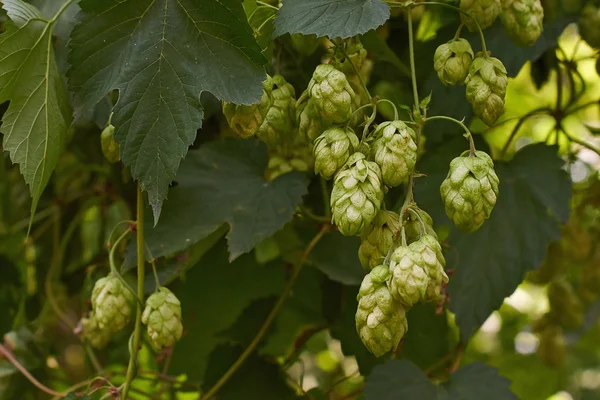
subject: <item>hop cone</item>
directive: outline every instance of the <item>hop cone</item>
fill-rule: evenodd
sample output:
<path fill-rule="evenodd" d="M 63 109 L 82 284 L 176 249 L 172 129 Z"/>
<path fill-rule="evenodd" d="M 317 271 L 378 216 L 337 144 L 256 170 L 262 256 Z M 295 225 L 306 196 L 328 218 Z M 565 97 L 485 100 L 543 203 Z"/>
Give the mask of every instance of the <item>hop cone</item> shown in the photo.
<path fill-rule="evenodd" d="M 411 243 L 418 240 L 423 234 L 430 235 L 437 239 L 437 234 L 433 227 L 433 222 L 431 216 L 423 210 L 417 207 L 411 207 L 409 212 L 408 210 L 404 215 L 404 219 L 403 223 L 404 225 L 408 243 Z M 425 230 L 423 233 L 423 224 Z"/>
<path fill-rule="evenodd" d="M 291 34 L 291 39 L 292 47 L 300 54 L 304 56 L 308 56 L 315 52 L 319 45 L 319 41 L 316 34 L 304 35 L 300 33 Z"/>
<path fill-rule="evenodd" d="M 584 8 L 581 16 L 578 22 L 579 32 L 583 40 L 585 40 L 591 47 L 600 48 L 600 9 L 595 2 L 589 2 Z"/>
<path fill-rule="evenodd" d="M 181 338 L 183 329 L 181 318 L 181 306 L 180 302 L 174 294 L 168 289 L 164 287 L 160 287 L 159 291 L 149 296 L 146 302 L 146 306 L 142 315 L 142 322 L 148 326 L 148 334 L 152 343 L 156 349 L 160 349 L 164 347 L 171 347 Z"/>
<path fill-rule="evenodd" d="M 551 282 L 548 288 L 548 297 L 550 308 L 549 317 L 555 322 L 565 328 L 570 330 L 579 328 L 583 324 L 584 318 L 584 311 L 582 302 L 577 296 L 572 285 L 567 281 L 563 279 L 556 279 Z"/>
<path fill-rule="evenodd" d="M 344 52 L 336 50 L 334 62 L 334 66 L 345 74 L 348 75 L 355 75 L 356 72 L 352 65 L 359 71 L 363 69 L 363 64 L 367 58 L 367 51 L 362 44 L 358 36 L 356 36 L 346 40 L 344 44 L 345 48 Z"/>
<path fill-rule="evenodd" d="M 355 92 L 351 87 L 344 73 L 336 69 L 333 65 L 327 64 L 320 64 L 315 70 L 308 86 L 308 92 L 311 99 L 314 100 L 314 104 L 323 119 L 335 123 L 344 123 L 349 119 L 352 113 L 354 104 Z"/>
<path fill-rule="evenodd" d="M 300 136 L 306 138 L 306 140 L 312 143 L 319 136 L 328 128 L 332 125 L 329 121 L 324 121 L 313 99 L 307 98 L 304 94 L 305 101 L 299 101 L 296 111 L 299 132 Z"/>
<path fill-rule="evenodd" d="M 294 138 L 294 131 L 296 108 L 295 90 L 291 84 L 287 83 L 285 79 L 280 75 L 274 75 L 271 81 L 273 86 L 269 88 L 271 92 L 272 103 L 265 113 L 263 121 L 257 132 L 257 136 L 271 149 L 275 148 L 288 142 L 292 142 Z"/>
<path fill-rule="evenodd" d="M 355 319 L 357 331 L 365 346 L 377 357 L 396 349 L 400 341 L 408 329 L 405 310 L 401 304 L 393 298 L 385 282 L 389 277 L 388 268 L 382 265 L 373 269 L 363 280 L 357 297 L 358 305 Z"/>
<path fill-rule="evenodd" d="M 315 163 L 315 173 L 319 174 L 325 179 L 331 179 L 336 172 L 347 162 L 350 155 L 358 149 L 359 143 L 359 139 L 350 128 L 333 127 L 328 129 L 315 140 L 314 145 L 313 152 Z"/>
<path fill-rule="evenodd" d="M 114 132 L 115 128 L 111 123 L 106 127 L 105 127 L 101 134 L 101 147 L 103 154 L 107 160 L 111 163 L 117 163 L 120 159 L 120 146 L 114 139 Z"/>
<path fill-rule="evenodd" d="M 260 103 L 251 105 L 238 105 L 231 103 L 223 102 L 223 112 L 230 127 L 242 138 L 247 138 L 255 135 L 261 126 L 268 111 L 273 104 L 272 92 L 273 84 L 273 79 L 267 75 L 267 79 L 263 83 L 263 91 Z"/>
<path fill-rule="evenodd" d="M 480 118 L 489 126 L 493 125 L 504 111 L 504 102 L 508 80 L 507 76 L 507 72 L 501 61 L 496 58 L 490 57 L 476 57 L 471 65 L 469 73 L 466 79 L 466 96 L 473 108 L 474 113 Z"/>
<path fill-rule="evenodd" d="M 543 28 L 543 23 L 544 11 L 540 0 L 505 0 L 500 18 L 507 34 L 517 45 L 524 47 L 532 46 L 542 34 Z"/>
<path fill-rule="evenodd" d="M 269 181 L 275 180 L 278 176 L 294 171 L 305 172 L 311 170 L 313 162 L 310 149 L 303 147 L 298 147 L 288 154 L 281 154 L 275 153 L 270 156 L 266 172 L 266 179 Z"/>
<path fill-rule="evenodd" d="M 436 50 L 434 57 L 434 68 L 437 73 L 440 80 L 446 85 L 455 85 L 464 84 L 470 68 L 474 55 L 470 43 L 465 39 L 459 38 L 440 45 Z"/>
<path fill-rule="evenodd" d="M 361 244 L 358 251 L 358 255 L 363 268 L 369 271 L 377 266 L 382 264 L 389 251 L 392 247 L 394 242 L 398 237 L 400 229 L 399 215 L 393 212 L 384 210 L 380 210 L 373 222 L 363 233 L 361 237 Z"/>
<path fill-rule="evenodd" d="M 428 235 L 423 235 L 420 239 L 407 246 L 400 246 L 393 252 L 390 262 L 390 269 L 392 276 L 389 285 L 392 295 L 406 307 L 410 307 L 419 302 L 434 300 L 439 298 L 442 282 L 447 282 L 448 278 L 444 270 L 445 263 L 440 246 L 435 237 Z"/>
<path fill-rule="evenodd" d="M 477 24 L 473 21 L 476 20 L 482 30 L 492 25 L 501 12 L 501 0 L 460 0 L 460 9 L 469 14 L 472 18 L 461 13 L 461 20 L 470 31 L 477 31 Z"/>
<path fill-rule="evenodd" d="M 82 331 L 83 338 L 88 341 L 91 346 L 97 349 L 101 349 L 105 347 L 110 340 L 111 336 L 111 332 L 105 329 L 101 329 L 99 325 L 96 316 L 92 311 L 88 318 L 82 318 L 80 322 Z"/>
<path fill-rule="evenodd" d="M 114 333 L 124 328 L 129 322 L 132 312 L 132 307 L 131 303 L 135 300 L 134 297 L 117 277 L 111 274 L 98 280 L 94 286 L 91 297 L 92 306 L 100 329 L 106 330 Z"/>
<path fill-rule="evenodd" d="M 339 172 L 336 176 L 331 196 L 332 220 L 338 227 L 340 232 L 345 236 L 357 235 L 372 222 L 380 208 L 384 195 L 381 180 L 381 172 L 378 164 L 366 160 L 363 153 L 354 153 L 350 158 L 345 169 Z"/>
<path fill-rule="evenodd" d="M 494 170 L 493 160 L 485 152 L 477 151 L 475 156 L 470 157 L 468 151 L 451 161 L 448 175 L 441 185 L 440 191 L 445 207 L 446 214 L 459 229 L 465 232 L 475 232 L 491 214 L 497 200 L 499 180 Z"/>
<path fill-rule="evenodd" d="M 396 186 L 407 181 L 416 163 L 417 156 L 416 133 L 401 120 L 385 122 L 379 125 L 375 132 L 376 139 L 373 144 L 374 161 L 380 166 L 384 184 L 391 187 Z"/>

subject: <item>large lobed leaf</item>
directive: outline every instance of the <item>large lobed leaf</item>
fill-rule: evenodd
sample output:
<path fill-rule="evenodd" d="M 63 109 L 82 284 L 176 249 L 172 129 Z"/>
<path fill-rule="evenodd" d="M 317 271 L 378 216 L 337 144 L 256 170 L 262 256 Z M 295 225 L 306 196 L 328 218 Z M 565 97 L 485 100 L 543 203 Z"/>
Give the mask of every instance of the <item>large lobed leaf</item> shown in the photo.
<path fill-rule="evenodd" d="M 177 175 L 177 186 L 171 190 L 170 201 L 166 203 L 161 220 L 155 228 L 148 226 L 146 233 L 147 242 L 153 257 L 161 257 L 187 248 L 211 234 L 225 222 L 232 228 L 227 237 L 229 238 L 230 261 L 249 251 L 258 243 L 272 235 L 290 221 L 296 208 L 302 201 L 302 197 L 307 191 L 307 180 L 304 174 L 296 172 L 285 174 L 270 182 L 265 180 L 264 171 L 268 161 L 266 147 L 258 140 L 230 140 L 212 142 L 189 154 Z M 130 256 L 128 264 L 133 263 Z"/>
<path fill-rule="evenodd" d="M 461 330 L 461 340 L 465 343 L 493 311 L 499 308 L 505 297 L 511 295 L 523 279 L 526 272 L 538 268 L 545 256 L 548 244 L 560 237 L 559 223 L 569 218 L 570 182 L 567 174 L 562 168 L 564 161 L 556 155 L 556 148 L 535 144 L 526 147 L 517 153 L 511 162 L 496 162 L 496 171 L 500 179 L 498 202 L 489 220 L 475 233 L 465 234 L 455 231 L 449 237 L 450 248 L 446 256 L 448 267 L 456 272 L 450 279 L 449 292 L 451 299 L 450 308 L 456 315 L 456 321 Z"/>
<path fill-rule="evenodd" d="M 417 367 L 408 361 L 402 360 L 391 360 L 376 367 L 367 379 L 364 391 L 364 400 L 407 400 L 411 399 L 434 400 L 453 400 L 457 399 L 468 400 L 516 400 L 517 398 L 510 390 L 510 381 L 499 375 L 496 369 L 478 362 L 467 365 L 452 374 L 447 382 L 440 385 L 436 385 L 429 381 L 428 377 Z"/>
<path fill-rule="evenodd" d="M 10 153 L 11 161 L 18 164 L 33 199 L 31 209 L 33 213 L 56 165 L 71 121 L 71 115 L 65 90 L 56 64 L 52 42 L 53 25 L 40 19 L 42 16 L 36 8 L 19 0 L 2 0 L 2 5 L 11 20 L 4 25 L 5 31 L 0 37 L 0 104 L 10 100 L 10 104 L 2 119 L 3 148 Z"/>
<path fill-rule="evenodd" d="M 286 33 L 301 33 L 305 35 L 315 34 L 319 37 L 326 36 L 333 38 L 339 37 L 343 39 L 362 34 L 383 24 L 390 16 L 389 6 L 380 0 L 285 0 L 275 19 L 275 36 L 280 36 Z"/>
<path fill-rule="evenodd" d="M 195 137 L 203 118 L 203 110 L 199 100 L 201 92 L 208 91 L 220 99 L 235 103 L 250 104 L 260 99 L 265 72 L 262 66 L 266 61 L 253 37 L 240 0 L 83 0 L 79 4 L 83 11 L 78 14 L 79 22 L 72 31 L 69 58 L 71 67 L 68 73 L 69 87 L 76 94 L 74 98 L 77 116 L 88 111 L 113 89 L 119 89 L 119 99 L 114 109 L 115 140 L 121 145 L 122 160 L 131 170 L 132 175 L 147 193 L 157 222 L 170 184 Z"/>

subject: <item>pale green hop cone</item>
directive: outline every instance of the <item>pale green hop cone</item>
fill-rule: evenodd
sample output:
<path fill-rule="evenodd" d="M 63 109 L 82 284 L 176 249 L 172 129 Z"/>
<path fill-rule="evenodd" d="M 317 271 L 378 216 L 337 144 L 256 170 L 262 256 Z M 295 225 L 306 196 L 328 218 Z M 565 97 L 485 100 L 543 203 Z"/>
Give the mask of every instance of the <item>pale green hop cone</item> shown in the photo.
<path fill-rule="evenodd" d="M 471 18 L 463 13 L 460 16 L 463 23 L 467 26 L 470 31 L 474 32 L 478 31 L 477 26 L 478 23 L 482 30 L 492 25 L 501 12 L 501 0 L 460 0 L 460 9 L 474 18 Z M 476 25 L 473 19 L 477 21 Z"/>
<path fill-rule="evenodd" d="M 374 161 L 380 166 L 383 183 L 392 188 L 408 181 L 408 179 L 416 163 L 417 157 L 416 133 L 401 120 L 385 122 L 379 125 L 374 132 L 376 139 L 373 144 Z"/>
<path fill-rule="evenodd" d="M 357 298 L 358 306 L 355 318 L 356 326 L 359 336 L 368 350 L 378 357 L 390 351 L 395 351 L 398 345 L 408 328 L 404 307 L 396 300 L 392 296 L 386 284 L 389 274 L 388 268 L 382 265 L 375 268 L 363 279 Z"/>
<path fill-rule="evenodd" d="M 345 51 L 336 51 L 333 65 L 342 72 L 347 75 L 356 75 L 355 67 L 357 71 L 361 71 L 363 65 L 367 58 L 367 50 L 365 49 L 358 36 L 354 36 L 354 37 L 347 39 L 343 45 L 345 47 Z"/>
<path fill-rule="evenodd" d="M 294 129 L 296 114 L 296 100 L 294 87 L 290 84 L 280 75 L 274 75 L 272 79 L 272 87 L 269 88 L 271 92 L 272 103 L 266 112 L 262 123 L 259 127 L 257 134 L 258 138 L 266 144 L 270 149 L 274 149 L 284 143 L 293 141 L 295 134 Z"/>
<path fill-rule="evenodd" d="M 107 160 L 111 163 L 117 163 L 120 159 L 120 146 L 114 139 L 114 134 L 115 128 L 111 123 L 106 127 L 105 127 L 101 134 L 101 147 L 103 154 Z"/>
<path fill-rule="evenodd" d="M 96 318 L 95 314 L 93 312 L 86 318 L 82 318 L 80 322 L 82 336 L 93 348 L 100 349 L 104 348 L 110 340 L 111 336 L 111 332 L 106 329 L 101 329 Z"/>
<path fill-rule="evenodd" d="M 398 237 L 401 228 L 398 214 L 392 211 L 380 210 L 371 225 L 365 230 L 361 236 L 361 244 L 358 251 L 359 260 L 364 269 L 369 271 L 382 263 Z"/>
<path fill-rule="evenodd" d="M 394 252 L 390 260 L 390 270 L 393 277 L 389 281 L 390 293 L 407 308 L 419 303 L 439 299 L 442 282 L 447 282 L 448 278 L 444 270 L 445 261 L 441 252 L 441 248 L 436 238 L 430 235 L 423 235 L 420 239 L 407 246 L 400 246 Z"/>
<path fill-rule="evenodd" d="M 242 138 L 248 138 L 255 135 L 261 126 L 268 111 L 273 104 L 272 89 L 273 91 L 273 80 L 268 74 L 266 79 L 263 83 L 263 92 L 259 103 L 251 105 L 238 105 L 226 102 L 222 102 L 222 111 L 225 116 L 229 126 Z"/>
<path fill-rule="evenodd" d="M 291 34 L 291 43 L 293 48 L 300 54 L 304 56 L 308 56 L 315 52 L 319 45 L 319 40 L 315 34 L 306 35 L 299 33 Z"/>
<path fill-rule="evenodd" d="M 542 34 L 543 26 L 544 11 L 540 0 L 504 0 L 502 12 L 500 18 L 507 34 L 514 43 L 522 47 L 532 46 Z"/>
<path fill-rule="evenodd" d="M 354 103 L 355 93 L 349 83 L 345 74 L 329 64 L 320 64 L 315 70 L 307 88 L 310 99 L 312 99 L 323 120 L 341 124 L 346 122 L 350 117 L 354 109 Z"/>
<path fill-rule="evenodd" d="M 446 213 L 456 227 L 465 232 L 473 232 L 480 228 L 483 223 L 490 215 L 497 201 L 499 180 L 494 170 L 493 160 L 484 151 L 477 151 L 474 157 L 469 157 L 469 150 L 465 152 L 451 161 L 448 175 L 441 185 L 440 190 Z"/>
<path fill-rule="evenodd" d="M 171 347 L 181 338 L 183 330 L 181 308 L 180 302 L 174 294 L 168 289 L 160 286 L 159 291 L 149 296 L 146 302 L 146 306 L 142 315 L 142 322 L 147 325 L 149 336 L 153 345 L 156 349 L 160 349 L 164 347 Z"/>
<path fill-rule="evenodd" d="M 381 172 L 379 167 L 376 163 L 366 160 L 363 153 L 353 153 L 343 170 L 336 175 L 331 196 L 332 222 L 336 224 L 339 230 L 343 235 L 350 236 L 360 234 L 364 228 L 371 223 L 380 209 L 384 194 L 381 179 Z"/>
<path fill-rule="evenodd" d="M 495 123 L 504 111 L 506 89 L 508 81 L 507 72 L 501 61 L 493 57 L 489 57 L 477 56 L 471 65 L 469 73 L 466 79 L 466 96 L 472 107 L 474 112 L 486 125 L 491 126 Z"/>
<path fill-rule="evenodd" d="M 307 97 L 307 95 L 303 95 L 297 104 L 296 112 L 299 135 L 307 141 L 311 143 L 327 129 L 332 126 L 331 122 L 323 120 L 314 100 Z"/>
<path fill-rule="evenodd" d="M 437 239 L 437 234 L 433 227 L 433 221 L 430 215 L 423 210 L 415 206 L 410 208 L 415 212 L 409 211 L 405 212 L 403 224 L 405 229 L 407 240 L 409 244 L 419 239 L 424 234 L 430 235 Z"/>
<path fill-rule="evenodd" d="M 460 85 L 464 84 L 470 68 L 474 55 L 473 51 L 469 42 L 465 39 L 459 38 L 440 45 L 436 50 L 434 57 L 434 68 L 437 73 L 440 80 L 445 85 Z"/>
<path fill-rule="evenodd" d="M 338 170 L 345 165 L 351 155 L 358 149 L 359 143 L 359 139 L 351 128 L 333 127 L 328 129 L 315 140 L 314 145 L 313 152 L 315 163 L 315 173 L 319 174 L 325 179 L 331 179 Z"/>
<path fill-rule="evenodd" d="M 584 8 L 581 16 L 578 22 L 579 31 L 581 38 L 594 48 L 600 48 L 600 9 L 597 2 L 589 2 Z"/>
<path fill-rule="evenodd" d="M 133 295 L 116 276 L 109 275 L 96 281 L 92 292 L 91 299 L 93 309 L 100 329 L 106 330 L 114 333 L 124 328 L 130 320 L 132 313 L 132 304 L 135 299 Z"/>

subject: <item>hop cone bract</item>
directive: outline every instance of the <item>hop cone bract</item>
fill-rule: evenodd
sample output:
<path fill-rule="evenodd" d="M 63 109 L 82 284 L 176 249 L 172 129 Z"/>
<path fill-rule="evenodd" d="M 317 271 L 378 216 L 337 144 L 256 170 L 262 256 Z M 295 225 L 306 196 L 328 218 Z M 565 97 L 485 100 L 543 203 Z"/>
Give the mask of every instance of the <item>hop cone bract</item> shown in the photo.
<path fill-rule="evenodd" d="M 323 119 L 335 123 L 345 123 L 350 117 L 353 110 L 355 94 L 344 73 L 336 69 L 333 65 L 327 64 L 320 64 L 315 70 L 308 86 L 308 92 L 311 99 L 314 100 L 314 104 Z"/>
<path fill-rule="evenodd" d="M 164 347 L 171 347 L 182 337 L 183 328 L 181 318 L 181 306 L 180 302 L 174 294 L 168 289 L 160 286 L 159 291 L 149 296 L 146 302 L 146 306 L 142 315 L 142 322 L 148 326 L 148 334 L 155 348 L 160 349 Z"/>
<path fill-rule="evenodd" d="M 469 73 L 466 79 L 466 96 L 473 108 L 474 113 L 488 126 L 492 126 L 504 111 L 504 104 L 507 84 L 508 82 L 507 72 L 501 61 L 493 57 L 476 57 L 472 62 Z"/>
<path fill-rule="evenodd" d="M 523 47 L 532 46 L 542 34 L 543 28 L 543 23 L 544 11 L 540 0 L 504 0 L 503 9 L 500 18 L 507 34 L 516 44 Z"/>
<path fill-rule="evenodd" d="M 349 158 L 358 148 L 359 144 L 359 140 L 351 128 L 333 127 L 328 129 L 315 140 L 314 145 L 313 152 L 315 163 L 315 173 L 319 174 L 325 179 L 331 179 L 336 172 L 347 162 Z"/>
<path fill-rule="evenodd" d="M 407 246 L 398 246 L 392 255 L 390 261 L 390 269 L 392 276 L 389 285 L 392 295 L 406 307 L 411 307 L 416 303 L 439 299 L 442 282 L 447 282 L 448 278 L 444 270 L 445 263 L 440 246 L 435 237 L 428 235 L 423 235 L 420 239 Z"/>
<path fill-rule="evenodd" d="M 493 160 L 484 151 L 476 151 L 476 156 L 470 157 L 467 151 L 451 161 L 448 175 L 441 185 L 440 190 L 446 213 L 452 222 L 461 230 L 465 232 L 475 232 L 491 214 L 497 200 L 499 180 L 494 170 Z"/>
<path fill-rule="evenodd" d="M 582 39 L 586 41 L 591 47 L 600 48 L 600 7 L 594 2 L 589 2 L 584 8 L 581 16 L 578 22 L 579 30 Z"/>
<path fill-rule="evenodd" d="M 437 234 L 433 227 L 433 221 L 430 215 L 423 210 L 413 205 L 404 215 L 404 220 L 403 222 L 408 243 L 411 243 L 417 240 L 424 234 L 430 235 L 437 239 Z"/>
<path fill-rule="evenodd" d="M 323 120 L 314 100 L 303 94 L 304 101 L 299 100 L 296 110 L 298 125 L 298 129 L 300 136 L 306 138 L 306 140 L 312 143 L 319 136 L 328 128 L 333 124 L 331 122 Z"/>
<path fill-rule="evenodd" d="M 128 323 L 131 317 L 132 311 L 132 303 L 134 300 L 134 296 L 124 285 L 119 278 L 111 274 L 96 281 L 92 292 L 91 299 L 93 309 L 100 329 L 106 330 L 114 333 L 124 328 Z"/>
<path fill-rule="evenodd" d="M 265 114 L 262 122 L 257 131 L 257 136 L 261 140 L 271 149 L 276 147 L 293 141 L 294 137 L 294 129 L 296 109 L 295 88 L 290 84 L 280 75 L 276 75 L 271 79 L 272 87 L 267 88 L 271 91 L 272 102 Z"/>
<path fill-rule="evenodd" d="M 367 270 L 371 270 L 377 266 L 382 264 L 394 242 L 398 237 L 401 226 L 400 227 L 399 215 L 393 211 L 380 210 L 371 225 L 365 230 L 361 236 L 361 244 L 358 251 L 358 256 L 363 267 Z"/>
<path fill-rule="evenodd" d="M 111 163 L 117 163 L 120 159 L 120 146 L 114 139 L 114 133 L 115 129 L 113 125 L 109 123 L 109 125 L 105 127 L 101 134 L 101 147 L 103 154 L 107 160 Z"/>
<path fill-rule="evenodd" d="M 106 329 L 101 329 L 96 318 L 95 314 L 93 312 L 86 318 L 82 318 L 80 322 L 82 331 L 82 335 L 84 339 L 88 341 L 91 346 L 97 349 L 101 349 L 105 347 L 110 340 L 111 336 L 111 332 Z"/>
<path fill-rule="evenodd" d="M 470 31 L 477 31 L 477 25 L 473 19 L 475 19 L 482 30 L 492 25 L 501 12 L 501 0 L 460 0 L 460 9 L 474 18 L 472 18 L 462 13 L 460 16 L 463 23 L 467 26 Z"/>
<path fill-rule="evenodd" d="M 389 277 L 388 268 L 382 265 L 373 269 L 363 280 L 357 297 L 358 305 L 355 319 L 357 331 L 365 346 L 377 357 L 395 350 L 408 328 L 404 307 L 392 296 L 385 282 Z"/>
<path fill-rule="evenodd" d="M 263 91 L 261 99 L 258 104 L 249 105 L 238 105 L 231 103 L 223 102 L 222 110 L 230 127 L 242 138 L 247 138 L 255 135 L 263 122 L 266 114 L 273 104 L 272 92 L 273 84 L 273 80 L 268 74 L 266 79 L 263 83 Z"/>
<path fill-rule="evenodd" d="M 416 133 L 401 120 L 385 122 L 379 125 L 375 132 L 376 139 L 373 144 L 374 161 L 380 166 L 381 170 L 382 179 L 385 184 L 391 187 L 396 186 L 408 181 L 408 178 L 416 163 L 417 156 Z"/>
<path fill-rule="evenodd" d="M 371 223 L 380 209 L 384 194 L 381 182 L 381 172 L 379 167 L 376 163 L 366 160 L 363 153 L 354 153 L 350 158 L 345 168 L 336 175 L 331 196 L 332 220 L 338 227 L 341 233 L 348 236 L 360 234 L 363 229 Z"/>
<path fill-rule="evenodd" d="M 470 68 L 474 55 L 473 51 L 469 42 L 466 39 L 460 38 L 440 45 L 436 50 L 434 56 L 434 68 L 437 73 L 440 80 L 446 85 L 460 85 L 464 84 Z"/>

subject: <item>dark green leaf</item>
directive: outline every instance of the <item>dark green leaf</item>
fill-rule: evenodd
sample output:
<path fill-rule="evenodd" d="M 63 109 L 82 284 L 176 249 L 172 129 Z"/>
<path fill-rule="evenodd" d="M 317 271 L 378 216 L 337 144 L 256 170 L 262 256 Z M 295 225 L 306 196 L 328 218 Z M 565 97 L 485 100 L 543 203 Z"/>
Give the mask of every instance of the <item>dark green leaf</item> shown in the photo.
<path fill-rule="evenodd" d="M 265 181 L 263 174 L 268 158 L 265 146 L 260 141 L 235 139 L 209 143 L 197 151 L 190 152 L 177 175 L 177 186 L 171 190 L 169 201 L 165 205 L 160 223 L 154 228 L 147 226 L 147 242 L 154 257 L 158 258 L 186 248 L 208 236 L 224 223 L 229 223 L 231 230 L 228 235 L 230 260 L 250 251 L 256 244 L 269 237 L 284 226 L 292 217 L 307 190 L 307 180 L 303 174 L 295 172 L 283 175 L 271 182 Z"/>
<path fill-rule="evenodd" d="M 147 193 L 157 221 L 170 184 L 202 123 L 203 111 L 200 102 L 200 93 L 207 90 L 220 99 L 236 103 L 250 104 L 260 99 L 265 72 L 262 66 L 265 62 L 248 24 L 241 2 L 237 0 L 125 0 L 85 0 L 80 2 L 79 24 L 72 30 L 69 59 L 72 66 L 68 74 L 70 88 L 75 94 L 75 102 L 78 115 L 90 110 L 113 89 L 119 89 L 119 99 L 114 109 L 115 140 L 121 145 L 122 160 L 131 170 L 132 175 Z"/>
<path fill-rule="evenodd" d="M 415 399 L 424 400 L 433 400 L 437 398 L 436 393 L 436 388 L 419 368 L 410 362 L 403 360 L 391 360 L 374 368 L 371 374 L 367 377 L 365 387 L 363 391 L 365 400 L 411 400 Z"/>
<path fill-rule="evenodd" d="M 284 0 L 283 5 L 278 12 L 275 21 L 275 36 L 280 36 L 286 33 L 301 33 L 306 35 L 315 34 L 319 37 L 326 36 L 333 38 L 339 37 L 343 39 L 365 33 L 383 24 L 390 16 L 390 7 L 381 0 L 347 0 L 343 1 L 337 0 Z"/>
<path fill-rule="evenodd" d="M 324 273 L 331 279 L 346 285 L 360 285 L 365 274 L 357 255 L 358 248 L 360 245 L 360 239 L 356 237 L 350 237 L 344 236 L 337 231 L 325 235 L 317 245 L 311 254 L 310 259 L 318 269 Z"/>
<path fill-rule="evenodd" d="M 563 160 L 556 155 L 556 148 L 537 144 L 522 148 L 511 162 L 496 162 L 496 169 L 500 182 L 498 201 L 490 218 L 479 230 L 472 234 L 465 234 L 455 231 L 449 237 L 450 249 L 446 257 L 448 268 L 456 271 L 450 280 L 449 291 L 451 299 L 450 308 L 456 315 L 456 321 L 461 330 L 461 340 L 466 342 L 493 311 L 499 308 L 505 297 L 511 295 L 523 279 L 526 272 L 538 268 L 545 256 L 548 243 L 560 237 L 559 222 L 567 220 L 569 215 L 570 185 L 568 175 L 562 168 Z"/>
<path fill-rule="evenodd" d="M 284 400 L 296 398 L 295 393 L 286 383 L 285 376 L 278 365 L 267 361 L 253 353 L 219 391 L 217 398 L 221 400 Z M 245 349 L 226 345 L 219 345 L 210 356 L 209 365 L 203 387 L 207 391 L 229 368 L 238 358 Z"/>
<path fill-rule="evenodd" d="M 510 389 L 510 381 L 504 377 L 499 375 L 497 369 L 481 363 L 477 362 L 465 366 L 453 374 L 449 381 L 438 387 L 438 395 L 437 399 L 444 400 L 479 400 L 483 399 L 490 400 L 519 400 Z"/>
<path fill-rule="evenodd" d="M 229 265 L 224 241 L 203 257 L 200 263 L 186 274 L 184 285 L 173 290 L 182 303 L 183 319 L 186 333 L 182 339 L 175 347 L 173 355 L 172 370 L 176 373 L 187 373 L 190 380 L 200 380 L 204 375 L 208 358 L 214 347 L 226 340 L 220 334 L 232 325 L 253 300 L 279 295 L 284 285 L 284 271 L 281 265 L 257 265 L 252 255 L 244 255 Z"/>
<path fill-rule="evenodd" d="M 5 31 L 0 37 L 0 103 L 11 101 L 8 109 L 2 118 L 3 150 L 8 151 L 13 163 L 19 164 L 21 173 L 29 187 L 32 198 L 31 211 L 34 213 L 41 195 L 49 180 L 61 153 L 71 119 L 67 96 L 56 63 L 52 43 L 53 25 L 41 19 L 41 15 L 36 8 L 19 0 L 4 0 L 1 5 L 7 12 L 12 21 L 4 24 Z"/>

